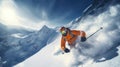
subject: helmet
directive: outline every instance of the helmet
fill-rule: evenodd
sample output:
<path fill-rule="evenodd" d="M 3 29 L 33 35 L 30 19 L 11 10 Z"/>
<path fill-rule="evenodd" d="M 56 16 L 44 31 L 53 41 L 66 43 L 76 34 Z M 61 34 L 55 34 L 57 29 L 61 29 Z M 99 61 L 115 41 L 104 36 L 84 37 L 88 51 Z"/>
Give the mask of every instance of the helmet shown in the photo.
<path fill-rule="evenodd" d="M 67 29 L 65 27 L 61 27 L 60 31 L 63 36 L 66 36 L 67 34 Z"/>

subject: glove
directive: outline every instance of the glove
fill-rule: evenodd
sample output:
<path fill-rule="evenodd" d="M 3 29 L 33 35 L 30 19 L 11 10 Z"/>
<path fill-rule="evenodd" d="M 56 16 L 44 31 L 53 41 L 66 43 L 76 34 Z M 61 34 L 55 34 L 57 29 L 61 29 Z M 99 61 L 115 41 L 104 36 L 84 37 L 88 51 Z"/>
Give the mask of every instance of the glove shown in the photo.
<path fill-rule="evenodd" d="M 81 42 L 82 42 L 86 41 L 86 37 L 81 37 Z"/>
<path fill-rule="evenodd" d="M 64 52 L 67 53 L 71 52 L 70 51 L 68 48 L 65 48 Z"/>

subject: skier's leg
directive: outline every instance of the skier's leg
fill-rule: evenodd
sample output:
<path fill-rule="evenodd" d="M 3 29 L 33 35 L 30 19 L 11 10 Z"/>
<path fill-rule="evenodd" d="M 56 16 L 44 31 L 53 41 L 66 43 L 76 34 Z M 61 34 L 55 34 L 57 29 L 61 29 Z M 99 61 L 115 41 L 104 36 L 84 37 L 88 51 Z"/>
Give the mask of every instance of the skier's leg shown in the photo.
<path fill-rule="evenodd" d="M 70 45 L 70 49 L 71 51 L 74 47 L 75 48 L 75 43 Z"/>
<path fill-rule="evenodd" d="M 76 40 L 75 47 L 76 48 L 78 48 L 80 45 L 81 39 L 79 35 Z"/>

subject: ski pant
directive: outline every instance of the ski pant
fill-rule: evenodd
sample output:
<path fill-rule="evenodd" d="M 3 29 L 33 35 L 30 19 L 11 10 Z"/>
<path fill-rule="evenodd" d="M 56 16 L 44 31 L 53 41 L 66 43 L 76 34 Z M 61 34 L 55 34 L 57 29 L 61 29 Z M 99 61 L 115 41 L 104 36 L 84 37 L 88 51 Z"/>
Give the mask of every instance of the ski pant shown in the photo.
<path fill-rule="evenodd" d="M 81 39 L 81 37 L 79 35 L 73 44 L 69 44 L 70 48 L 70 49 L 74 48 L 78 45 L 80 45 Z"/>

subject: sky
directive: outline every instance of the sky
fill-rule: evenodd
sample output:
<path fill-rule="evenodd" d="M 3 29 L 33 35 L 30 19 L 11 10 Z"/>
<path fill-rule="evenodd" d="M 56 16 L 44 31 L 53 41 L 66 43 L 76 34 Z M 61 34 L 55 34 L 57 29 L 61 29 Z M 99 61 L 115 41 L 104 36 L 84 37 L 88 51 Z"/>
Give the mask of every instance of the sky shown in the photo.
<path fill-rule="evenodd" d="M 37 17 L 37 19 L 46 20 L 52 21 L 50 22 L 53 23 L 57 24 L 60 23 L 64 24 L 62 23 L 67 23 L 76 18 L 80 16 L 85 8 L 91 4 L 93 2 L 90 0 L 15 0 L 15 1 L 17 4 L 21 9 L 22 10 L 24 11 L 23 13 L 24 13 L 26 12 L 21 8 L 21 4 L 23 8 L 24 7 L 27 7 L 29 9 L 33 16 Z"/>
<path fill-rule="evenodd" d="M 92 0 L 1 0 L 0 3 L 0 14 L 1 14 L 0 18 L 0 22 L 7 25 L 11 25 L 18 26 L 16 25 L 28 28 L 30 27 L 33 28 L 39 28 L 40 25 L 47 24 L 53 26 L 57 26 L 64 25 L 68 23 L 78 17 L 81 16 L 81 15 L 85 8 L 87 8 L 92 2 Z"/>

